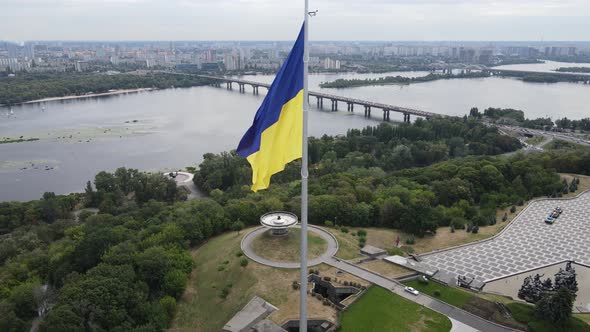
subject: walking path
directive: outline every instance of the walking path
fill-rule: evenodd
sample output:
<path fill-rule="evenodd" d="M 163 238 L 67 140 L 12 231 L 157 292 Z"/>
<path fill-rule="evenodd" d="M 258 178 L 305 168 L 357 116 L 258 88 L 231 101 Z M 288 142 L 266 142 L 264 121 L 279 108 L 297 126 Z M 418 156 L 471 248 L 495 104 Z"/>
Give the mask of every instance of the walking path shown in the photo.
<path fill-rule="evenodd" d="M 495 324 L 477 316 L 421 293 L 417 296 L 408 293 L 404 291 L 404 285 L 394 279 L 390 279 L 379 274 L 335 257 L 338 247 L 338 243 L 335 237 L 329 232 L 317 226 L 309 225 L 307 229 L 317 234 L 326 240 L 328 244 L 326 252 L 317 258 L 308 262 L 308 266 L 318 265 L 322 263 L 329 265 L 389 290 L 398 295 L 404 298 L 427 307 L 448 317 L 454 325 L 452 331 L 470 332 L 474 331 L 497 332 L 506 332 L 515 330 Z M 251 244 L 253 240 L 268 229 L 260 227 L 248 233 L 242 240 L 241 248 L 245 255 L 249 258 L 263 265 L 280 268 L 299 268 L 300 264 L 297 262 L 278 262 L 266 259 L 259 256 L 251 250 Z"/>

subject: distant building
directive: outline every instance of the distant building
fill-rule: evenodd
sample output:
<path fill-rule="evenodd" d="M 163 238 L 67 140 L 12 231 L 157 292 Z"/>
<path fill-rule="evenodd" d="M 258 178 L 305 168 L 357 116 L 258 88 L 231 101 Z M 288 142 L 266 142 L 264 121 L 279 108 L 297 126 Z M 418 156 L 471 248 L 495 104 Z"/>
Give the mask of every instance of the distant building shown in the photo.
<path fill-rule="evenodd" d="M 340 69 L 341 65 L 340 60 L 334 60 L 330 58 L 325 58 L 324 61 L 324 66 L 323 64 L 324 69 L 331 70 L 335 69 L 336 70 Z"/>
<path fill-rule="evenodd" d="M 545 47 L 545 55 L 550 56 L 575 56 L 577 53 L 577 48 L 572 46 L 555 46 L 551 47 Z"/>
<path fill-rule="evenodd" d="M 89 69 L 89 63 L 86 61 L 76 61 L 75 65 L 75 69 L 77 72 L 81 72 L 86 71 Z"/>

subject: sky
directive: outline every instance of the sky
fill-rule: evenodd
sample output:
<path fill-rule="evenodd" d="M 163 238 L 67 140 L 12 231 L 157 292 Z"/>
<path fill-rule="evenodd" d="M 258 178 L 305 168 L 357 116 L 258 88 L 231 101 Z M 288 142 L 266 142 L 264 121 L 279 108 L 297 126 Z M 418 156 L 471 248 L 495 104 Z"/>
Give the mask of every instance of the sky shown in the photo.
<path fill-rule="evenodd" d="M 0 0 L 0 40 L 20 41 L 33 40 L 263 40 L 293 40 L 303 19 L 303 0 Z M 318 15 L 310 20 L 310 40 L 434 41 L 590 41 L 590 0 L 310 0 L 310 10 L 318 10 Z"/>

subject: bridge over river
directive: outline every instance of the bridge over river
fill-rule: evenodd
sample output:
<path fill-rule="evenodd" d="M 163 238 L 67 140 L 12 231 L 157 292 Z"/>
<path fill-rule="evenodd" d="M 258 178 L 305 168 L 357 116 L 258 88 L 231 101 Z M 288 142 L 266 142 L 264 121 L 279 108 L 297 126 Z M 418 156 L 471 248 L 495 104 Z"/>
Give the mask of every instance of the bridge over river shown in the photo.
<path fill-rule="evenodd" d="M 364 117 L 371 117 L 371 110 L 374 108 L 382 110 L 383 114 L 383 121 L 390 121 L 390 112 L 396 112 L 404 114 L 404 122 L 409 123 L 411 115 L 422 117 L 426 119 L 436 117 L 446 117 L 445 115 L 392 105 L 374 102 L 354 98 L 338 96 L 324 93 L 309 91 L 309 97 L 316 97 L 317 107 L 323 109 L 324 99 L 331 101 L 331 111 L 338 111 L 339 102 L 347 105 L 347 112 L 354 112 L 354 106 L 357 105 L 364 108 Z M 221 87 L 224 83 L 229 91 L 233 89 L 233 84 L 237 84 L 240 93 L 245 93 L 245 85 L 251 86 L 253 94 L 258 95 L 260 87 L 269 89 L 271 84 L 268 84 L 234 78 L 221 77 L 205 75 L 196 75 L 196 76 L 210 79 L 215 82 L 211 85 Z"/>

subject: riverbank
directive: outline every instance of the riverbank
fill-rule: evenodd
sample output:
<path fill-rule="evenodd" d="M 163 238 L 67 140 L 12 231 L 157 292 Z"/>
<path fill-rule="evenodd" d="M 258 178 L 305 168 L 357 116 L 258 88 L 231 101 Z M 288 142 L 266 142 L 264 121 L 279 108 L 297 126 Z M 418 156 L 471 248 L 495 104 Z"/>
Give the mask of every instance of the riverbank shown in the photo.
<path fill-rule="evenodd" d="M 139 88 L 137 89 L 127 89 L 111 91 L 103 93 L 90 93 L 82 95 L 74 95 L 59 97 L 52 97 L 39 99 L 25 102 L 16 105 L 28 104 L 32 104 L 46 102 L 65 100 L 81 99 L 97 97 L 110 96 L 115 95 L 136 93 L 150 91 L 159 90 L 156 88 Z"/>
<path fill-rule="evenodd" d="M 195 76 L 179 75 L 168 73 L 151 72 L 141 73 L 123 73 L 111 75 L 100 73 L 31 73 L 25 72 L 11 78 L 0 78 L 0 104 L 10 106 L 33 102 L 41 102 L 55 100 L 86 98 L 128 93 L 145 89 L 161 89 L 200 86 L 209 84 L 211 80 Z"/>

